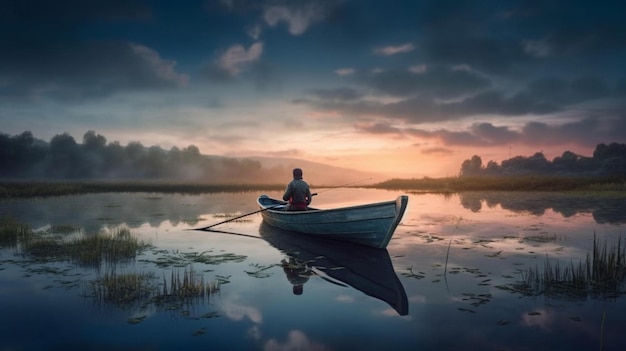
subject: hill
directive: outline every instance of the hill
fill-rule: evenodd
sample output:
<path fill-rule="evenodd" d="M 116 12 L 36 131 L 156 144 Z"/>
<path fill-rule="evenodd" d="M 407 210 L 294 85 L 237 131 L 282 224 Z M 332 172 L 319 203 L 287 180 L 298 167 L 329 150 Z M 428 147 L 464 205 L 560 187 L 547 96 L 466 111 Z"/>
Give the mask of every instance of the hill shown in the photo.
<path fill-rule="evenodd" d="M 272 170 L 276 180 L 280 182 L 285 182 L 291 180 L 292 169 L 298 167 L 303 169 L 304 179 L 313 185 L 318 185 L 335 186 L 348 184 L 361 185 L 365 185 L 370 184 L 388 179 L 384 174 L 379 173 L 359 171 L 347 168 L 331 166 L 322 163 L 312 162 L 300 159 L 288 158 L 264 157 L 252 157 L 247 159 L 259 162 L 263 168 Z"/>

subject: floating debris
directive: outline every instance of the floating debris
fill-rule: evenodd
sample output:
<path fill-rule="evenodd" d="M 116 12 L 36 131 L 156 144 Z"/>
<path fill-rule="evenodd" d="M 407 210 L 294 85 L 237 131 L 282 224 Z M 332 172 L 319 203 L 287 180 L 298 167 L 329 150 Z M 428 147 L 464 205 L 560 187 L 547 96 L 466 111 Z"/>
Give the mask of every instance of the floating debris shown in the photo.
<path fill-rule="evenodd" d="M 147 317 L 148 316 L 141 316 L 139 317 L 133 317 L 128 320 L 128 323 L 131 324 L 138 324 L 144 321 Z"/>
<path fill-rule="evenodd" d="M 423 272 L 419 272 L 417 273 L 413 272 L 413 266 L 407 268 L 408 272 L 402 272 L 401 275 L 407 277 L 418 279 L 418 280 L 421 279 L 425 278 L 426 274 Z"/>
<path fill-rule="evenodd" d="M 142 259 L 141 262 L 150 262 L 155 264 L 159 267 L 185 267 L 190 264 L 194 263 L 198 263 L 210 265 L 215 265 L 228 262 L 243 262 L 248 256 L 230 253 L 214 254 L 216 255 L 208 254 L 212 251 L 205 251 L 200 253 L 194 252 L 180 252 L 177 250 L 173 251 L 161 250 L 153 251 L 154 255 L 161 255 L 154 260 Z"/>

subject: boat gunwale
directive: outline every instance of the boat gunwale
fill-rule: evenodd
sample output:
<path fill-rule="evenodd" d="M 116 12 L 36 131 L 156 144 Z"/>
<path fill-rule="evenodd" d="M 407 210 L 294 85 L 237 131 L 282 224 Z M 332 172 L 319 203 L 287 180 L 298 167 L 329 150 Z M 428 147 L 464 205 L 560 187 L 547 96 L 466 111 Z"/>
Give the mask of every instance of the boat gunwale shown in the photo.
<path fill-rule="evenodd" d="M 289 215 L 295 215 L 318 214 L 322 212 L 326 213 L 331 212 L 353 210 L 357 210 L 365 208 L 382 207 L 392 205 L 396 205 L 396 200 L 389 200 L 380 202 L 365 204 L 325 209 L 311 208 L 305 211 L 295 211 L 273 210 L 272 207 L 274 206 L 283 205 L 275 199 L 267 197 L 276 202 L 278 202 L 274 205 L 268 205 L 262 204 L 259 197 L 257 200 L 257 202 L 263 209 L 266 212 Z M 389 218 L 387 217 L 380 217 L 383 218 Z"/>

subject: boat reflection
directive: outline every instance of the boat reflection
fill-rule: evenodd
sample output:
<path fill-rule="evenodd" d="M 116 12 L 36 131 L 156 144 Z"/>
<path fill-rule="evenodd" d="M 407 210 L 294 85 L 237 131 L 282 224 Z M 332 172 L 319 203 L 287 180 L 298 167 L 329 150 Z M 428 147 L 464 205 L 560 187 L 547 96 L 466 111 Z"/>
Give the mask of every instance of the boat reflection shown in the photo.
<path fill-rule="evenodd" d="M 403 316 L 408 314 L 408 302 L 405 290 L 394 270 L 390 257 L 386 249 L 379 249 L 322 238 L 313 237 L 302 234 L 281 230 L 270 226 L 263 222 L 259 230 L 261 237 L 288 256 L 282 263 L 282 267 L 293 286 L 294 294 L 302 294 L 305 284 L 311 275 L 318 274 L 323 278 L 333 283 L 350 286 L 368 295 L 384 301 L 396 310 L 398 314 Z"/>

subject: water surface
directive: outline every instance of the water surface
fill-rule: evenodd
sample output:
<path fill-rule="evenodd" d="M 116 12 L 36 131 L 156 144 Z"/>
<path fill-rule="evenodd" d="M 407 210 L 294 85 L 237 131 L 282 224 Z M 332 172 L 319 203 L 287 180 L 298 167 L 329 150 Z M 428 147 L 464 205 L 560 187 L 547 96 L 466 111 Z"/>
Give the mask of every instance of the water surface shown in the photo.
<path fill-rule="evenodd" d="M 255 211 L 257 193 L 223 193 L 196 195 L 141 193 L 114 193 L 0 201 L 0 213 L 28 224 L 41 233 L 50 233 L 55 228 L 76 228 L 76 232 L 54 235 L 87 235 L 124 226 L 154 247 L 141 252 L 134 260 L 88 268 L 65 260 L 37 262 L 10 246 L 0 250 L 0 350 L 115 349 L 150 350 L 186 349 L 243 350 L 449 350 L 472 349 L 499 350 L 621 350 L 626 339 L 623 335 L 626 319 L 624 293 L 610 296 L 536 294 L 530 297 L 510 289 L 527 269 L 542 267 L 546 259 L 566 265 L 583 261 L 593 244 L 594 233 L 599 241 L 615 245 L 624 232 L 626 217 L 624 198 L 600 198 L 560 194 L 495 192 L 454 195 L 410 194 L 409 207 L 386 251 L 374 251 L 349 245 L 331 244 L 274 230 L 262 224 L 260 213 L 215 227 L 228 233 L 204 232 L 187 230 L 217 223 L 238 214 Z M 155 299 L 153 295 L 123 304 L 99 300 L 90 288 L 107 273 L 154 273 L 156 286 L 191 268 L 194 275 L 220 288 L 204 297 L 182 301 Z M 365 189 L 320 189 L 313 205 L 323 208 L 395 199 L 401 192 Z"/>

